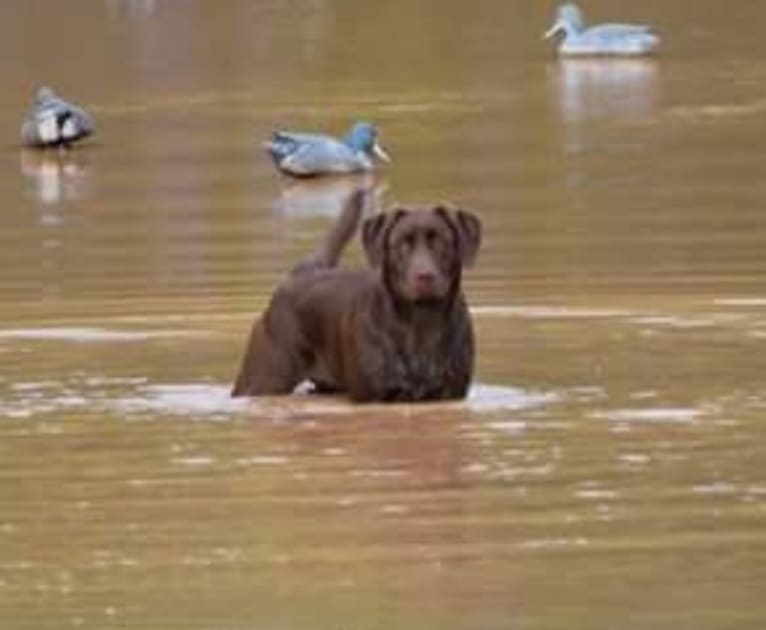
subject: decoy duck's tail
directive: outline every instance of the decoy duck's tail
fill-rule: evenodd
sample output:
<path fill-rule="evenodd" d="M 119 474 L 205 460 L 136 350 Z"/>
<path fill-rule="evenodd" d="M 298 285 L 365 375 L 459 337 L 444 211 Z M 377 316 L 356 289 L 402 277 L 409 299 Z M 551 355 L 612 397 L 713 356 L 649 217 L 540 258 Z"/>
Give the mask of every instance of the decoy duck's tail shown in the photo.
<path fill-rule="evenodd" d="M 287 134 L 280 131 L 276 131 L 269 140 L 262 143 L 263 148 L 269 152 L 274 160 L 278 162 L 284 159 L 292 153 L 298 148 L 297 143 Z"/>

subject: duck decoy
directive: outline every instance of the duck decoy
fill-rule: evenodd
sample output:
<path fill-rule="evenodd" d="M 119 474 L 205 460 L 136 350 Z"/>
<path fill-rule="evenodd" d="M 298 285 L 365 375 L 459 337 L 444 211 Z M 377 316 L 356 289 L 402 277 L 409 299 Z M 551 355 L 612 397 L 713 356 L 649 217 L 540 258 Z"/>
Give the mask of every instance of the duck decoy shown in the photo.
<path fill-rule="evenodd" d="M 51 88 L 43 86 L 38 90 L 32 110 L 23 122 L 21 129 L 21 138 L 24 145 L 32 147 L 68 147 L 73 143 L 92 134 L 95 129 L 91 117 L 82 109 L 58 97 Z"/>
<path fill-rule="evenodd" d="M 569 56 L 628 56 L 647 55 L 656 51 L 660 44 L 660 37 L 652 32 L 651 26 L 619 23 L 608 23 L 587 27 L 582 10 L 575 3 L 568 3 L 560 6 L 554 23 L 544 36 L 547 40 L 563 32 L 564 37 L 559 47 L 559 54 Z"/>
<path fill-rule="evenodd" d="M 372 124 L 365 122 L 357 122 L 343 139 L 320 134 L 277 131 L 264 145 L 278 169 L 287 174 L 297 177 L 307 177 L 331 174 L 340 174 L 371 171 L 375 169 L 375 157 L 387 162 L 391 160 L 378 142 L 376 129 Z"/>

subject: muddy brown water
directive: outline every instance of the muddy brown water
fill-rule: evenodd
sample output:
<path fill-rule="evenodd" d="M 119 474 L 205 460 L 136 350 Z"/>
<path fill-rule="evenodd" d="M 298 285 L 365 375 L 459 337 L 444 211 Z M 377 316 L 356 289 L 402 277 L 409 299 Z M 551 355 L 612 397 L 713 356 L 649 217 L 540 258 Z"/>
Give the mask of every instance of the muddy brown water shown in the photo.
<path fill-rule="evenodd" d="M 667 46 L 658 61 L 556 62 L 540 36 L 551 20 L 552 4 L 520 1 L 440 2 L 86 0 L 75 2 L 5 0 L 0 6 L 0 201 L 0 625 L 2 629 L 467 629 L 762 628 L 766 622 L 766 247 L 766 74 L 763 3 L 677 2 L 587 2 L 589 16 L 651 22 L 663 34 Z M 249 325 L 282 274 L 320 238 L 354 180 L 294 184 L 277 176 L 258 145 L 277 126 L 340 132 L 356 118 L 375 120 L 395 161 L 374 180 L 380 203 L 450 201 L 479 212 L 485 224 L 485 247 L 465 281 L 479 336 L 476 382 L 468 402 L 448 405 L 353 407 L 340 400 L 274 399 L 242 404 L 226 397 Z M 41 81 L 92 111 L 99 131 L 91 142 L 63 156 L 24 152 L 16 145 L 19 121 Z M 350 248 L 347 264 L 363 264 L 358 247 Z"/>

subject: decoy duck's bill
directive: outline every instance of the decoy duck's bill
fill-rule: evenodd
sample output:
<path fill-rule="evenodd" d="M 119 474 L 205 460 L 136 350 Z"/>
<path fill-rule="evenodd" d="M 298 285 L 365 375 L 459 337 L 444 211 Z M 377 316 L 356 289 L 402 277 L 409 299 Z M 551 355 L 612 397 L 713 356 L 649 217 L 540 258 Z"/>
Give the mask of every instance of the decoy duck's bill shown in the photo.
<path fill-rule="evenodd" d="M 380 144 L 376 142 L 373 147 L 373 151 L 378 158 L 386 162 L 390 162 L 391 159 L 387 152 L 384 150 Z"/>
<path fill-rule="evenodd" d="M 551 38 L 555 36 L 563 27 L 560 22 L 556 22 L 549 30 L 544 33 L 543 38 L 546 40 Z"/>

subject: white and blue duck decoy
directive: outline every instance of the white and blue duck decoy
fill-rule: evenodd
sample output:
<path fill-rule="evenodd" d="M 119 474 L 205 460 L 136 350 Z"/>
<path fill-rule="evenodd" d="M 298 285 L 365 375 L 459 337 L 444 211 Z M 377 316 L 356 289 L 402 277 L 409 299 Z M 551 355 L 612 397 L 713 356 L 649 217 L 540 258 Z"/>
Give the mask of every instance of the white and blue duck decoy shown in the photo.
<path fill-rule="evenodd" d="M 545 34 L 546 40 L 563 32 L 564 36 L 559 48 L 559 54 L 570 56 L 628 56 L 647 55 L 656 51 L 660 44 L 660 39 L 649 26 L 632 24 L 610 23 L 586 27 L 583 13 L 577 5 L 570 3 L 559 6 L 555 23 Z"/>
<path fill-rule="evenodd" d="M 298 177 L 307 177 L 332 174 L 341 174 L 372 171 L 375 167 L 375 157 L 387 162 L 391 160 L 378 142 L 376 129 L 372 124 L 365 122 L 357 122 L 343 139 L 337 139 L 327 135 L 281 131 L 275 132 L 272 138 L 264 144 L 278 169 L 287 174 Z"/>
<path fill-rule="evenodd" d="M 80 108 L 59 98 L 49 87 L 41 87 L 37 93 L 33 108 L 24 121 L 21 128 L 21 137 L 24 145 L 34 147 L 54 147 L 59 146 L 68 147 L 73 143 L 92 134 L 95 129 L 92 120 L 88 114 Z"/>

